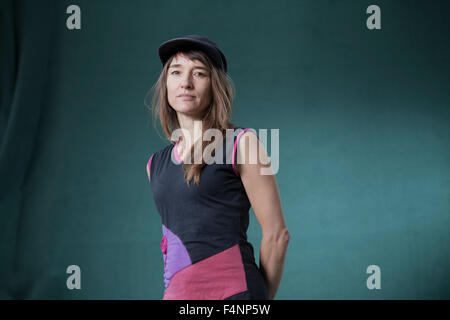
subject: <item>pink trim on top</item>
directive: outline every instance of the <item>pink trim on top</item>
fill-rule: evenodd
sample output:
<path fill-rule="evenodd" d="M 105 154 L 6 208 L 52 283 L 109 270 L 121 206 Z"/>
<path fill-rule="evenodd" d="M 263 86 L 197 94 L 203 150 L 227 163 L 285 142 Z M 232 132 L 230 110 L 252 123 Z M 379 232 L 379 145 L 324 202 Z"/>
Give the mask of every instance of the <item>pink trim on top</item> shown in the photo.
<path fill-rule="evenodd" d="M 234 161 L 236 153 L 238 140 L 242 134 L 249 130 L 249 128 L 244 128 L 243 131 L 239 133 L 235 141 L 233 150 L 232 163 L 232 167 L 236 175 L 239 176 L 239 174 L 236 169 Z"/>
<path fill-rule="evenodd" d="M 154 154 L 152 154 L 152 155 L 149 159 L 148 163 L 147 164 L 147 168 L 150 173 L 150 171 L 152 158 Z"/>
<path fill-rule="evenodd" d="M 178 154 L 177 147 L 179 141 L 178 139 L 174 147 L 174 153 L 175 157 L 178 162 L 182 162 L 182 160 L 179 156 Z"/>

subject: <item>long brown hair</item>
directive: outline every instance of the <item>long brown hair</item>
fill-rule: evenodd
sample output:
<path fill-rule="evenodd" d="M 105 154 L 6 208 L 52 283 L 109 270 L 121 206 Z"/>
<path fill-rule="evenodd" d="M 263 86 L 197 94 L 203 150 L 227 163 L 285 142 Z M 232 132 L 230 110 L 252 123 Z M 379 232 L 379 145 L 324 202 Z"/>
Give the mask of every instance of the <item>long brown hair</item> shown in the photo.
<path fill-rule="evenodd" d="M 235 127 L 230 121 L 232 110 L 232 104 L 235 93 L 235 87 L 233 82 L 229 75 L 221 69 L 216 67 L 207 55 L 201 51 L 194 50 L 188 51 L 179 51 L 192 60 L 199 60 L 209 69 L 211 77 L 211 92 L 212 100 L 202 120 L 202 136 L 205 131 L 211 128 L 217 129 L 222 133 L 222 137 L 226 137 L 226 129 L 230 129 Z M 176 112 L 169 104 L 167 94 L 167 83 L 168 67 L 178 53 L 173 55 L 165 64 L 158 79 L 147 95 L 153 93 L 152 101 L 150 106 L 146 105 L 153 111 L 153 124 L 156 130 L 156 119 L 159 119 L 162 128 L 167 139 L 170 141 L 174 130 L 180 128 Z M 184 178 L 188 186 L 193 178 L 195 185 L 199 186 L 200 182 L 200 174 L 202 169 L 206 164 L 202 156 L 202 164 L 194 163 L 194 154 L 195 144 L 190 149 L 190 164 L 183 162 L 182 166 L 184 173 Z M 200 139 L 202 144 L 201 149 L 202 153 L 206 146 L 212 143 L 219 143 L 216 141 L 210 142 L 206 140 Z"/>

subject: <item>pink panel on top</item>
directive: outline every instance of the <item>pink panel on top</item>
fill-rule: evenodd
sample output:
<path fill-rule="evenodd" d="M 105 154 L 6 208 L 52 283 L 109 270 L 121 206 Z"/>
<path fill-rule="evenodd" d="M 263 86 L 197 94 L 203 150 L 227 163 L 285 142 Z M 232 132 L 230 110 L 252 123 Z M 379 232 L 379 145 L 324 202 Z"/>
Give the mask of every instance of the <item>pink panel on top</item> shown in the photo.
<path fill-rule="evenodd" d="M 187 267 L 176 273 L 172 278 L 169 285 L 166 290 L 163 299 L 166 300 L 221 300 L 247 290 L 247 285 L 242 258 L 238 244 L 237 244 L 221 252 Z"/>
<path fill-rule="evenodd" d="M 235 165 L 234 161 L 236 153 L 238 140 L 242 134 L 249 130 L 249 128 L 245 128 L 244 130 L 239 133 L 235 141 L 233 151 L 232 163 L 232 167 L 236 175 L 239 176 L 239 175 L 235 167 Z"/>

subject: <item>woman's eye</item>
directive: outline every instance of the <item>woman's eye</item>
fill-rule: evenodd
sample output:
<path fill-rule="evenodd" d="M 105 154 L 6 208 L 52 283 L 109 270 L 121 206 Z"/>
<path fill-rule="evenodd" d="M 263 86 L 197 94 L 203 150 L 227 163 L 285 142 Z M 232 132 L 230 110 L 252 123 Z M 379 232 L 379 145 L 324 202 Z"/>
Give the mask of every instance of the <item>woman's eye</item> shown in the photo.
<path fill-rule="evenodd" d="M 199 76 L 203 77 L 207 75 L 206 74 L 201 72 L 195 72 L 194 74 L 195 76 Z M 172 70 L 171 75 L 177 75 L 181 72 L 177 71 L 173 71 Z"/>

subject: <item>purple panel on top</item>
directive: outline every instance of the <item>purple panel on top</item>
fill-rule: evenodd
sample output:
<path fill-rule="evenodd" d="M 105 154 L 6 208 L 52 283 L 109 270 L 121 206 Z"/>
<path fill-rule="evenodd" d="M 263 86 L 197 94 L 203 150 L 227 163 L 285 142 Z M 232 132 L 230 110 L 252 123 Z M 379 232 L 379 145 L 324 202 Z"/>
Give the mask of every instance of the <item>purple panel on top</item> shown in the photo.
<path fill-rule="evenodd" d="M 164 280 L 166 289 L 174 274 L 192 264 L 191 260 L 186 248 L 178 236 L 177 236 L 164 225 L 162 225 L 163 235 L 163 239 L 161 244 L 161 248 L 163 253 L 164 265 Z"/>

